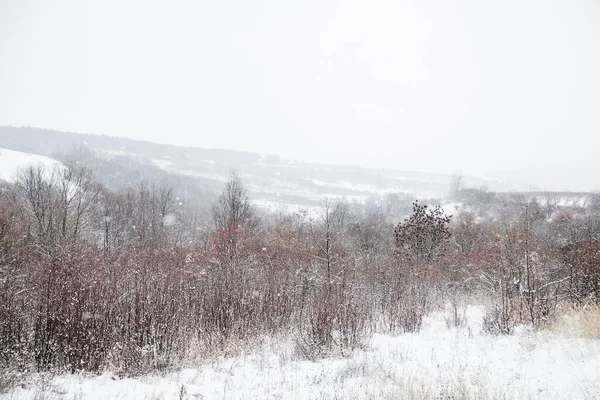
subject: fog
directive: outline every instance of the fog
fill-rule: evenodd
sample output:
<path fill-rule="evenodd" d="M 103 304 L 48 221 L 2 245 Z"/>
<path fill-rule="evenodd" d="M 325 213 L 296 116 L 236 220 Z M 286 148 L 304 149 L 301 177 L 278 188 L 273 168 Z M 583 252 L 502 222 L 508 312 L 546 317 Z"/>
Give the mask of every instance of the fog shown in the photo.
<path fill-rule="evenodd" d="M 165 2 L 149 1 L 0 1 L 0 125 L 32 126 L 69 131 L 112 135 L 180 145 L 253 151 L 306 161 L 439 172 L 526 177 L 531 183 L 554 189 L 591 190 L 600 188 L 597 151 L 600 145 L 600 4 L 596 1 L 424 1 L 305 1 L 296 3 L 276 1 Z"/>

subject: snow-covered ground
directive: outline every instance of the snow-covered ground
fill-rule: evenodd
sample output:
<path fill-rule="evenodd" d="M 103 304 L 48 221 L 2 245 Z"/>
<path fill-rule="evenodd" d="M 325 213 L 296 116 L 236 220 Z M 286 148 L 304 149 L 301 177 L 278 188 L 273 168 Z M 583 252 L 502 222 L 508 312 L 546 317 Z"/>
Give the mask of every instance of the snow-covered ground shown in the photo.
<path fill-rule="evenodd" d="M 43 156 L 0 148 L 0 180 L 4 180 L 13 183 L 19 170 L 32 166 L 41 165 L 51 171 L 54 167 L 63 165 L 59 161 Z"/>
<path fill-rule="evenodd" d="M 354 352 L 351 356 L 325 359 L 314 362 L 295 358 L 291 341 L 264 340 L 249 351 L 232 358 L 212 359 L 199 366 L 174 373 L 159 374 L 130 379 L 119 379 L 109 373 L 100 376 L 66 375 L 53 377 L 31 376 L 29 382 L 3 395 L 0 399 L 306 399 L 464 399 L 589 399 L 600 398 L 600 341 L 545 331 L 532 332 L 522 327 L 512 336 L 493 336 L 483 333 L 481 325 L 482 307 L 465 308 L 467 323 L 459 328 L 448 328 L 445 312 L 436 313 L 426 318 L 421 333 L 396 336 L 374 335 L 366 349 Z"/>

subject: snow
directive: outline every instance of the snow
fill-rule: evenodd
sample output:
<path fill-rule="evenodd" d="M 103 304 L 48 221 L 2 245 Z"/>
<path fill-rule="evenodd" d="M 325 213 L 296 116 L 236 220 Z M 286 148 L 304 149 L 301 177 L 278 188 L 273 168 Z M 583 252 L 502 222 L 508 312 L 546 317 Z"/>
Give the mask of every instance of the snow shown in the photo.
<path fill-rule="evenodd" d="M 157 167 L 167 172 L 199 178 L 204 178 L 223 182 L 227 182 L 230 178 L 229 175 L 220 174 L 207 172 L 203 172 L 191 169 L 184 169 L 180 168 L 174 163 L 170 161 L 161 159 L 151 159 L 152 163 Z"/>
<path fill-rule="evenodd" d="M 301 399 L 332 398 L 359 399 L 382 398 L 474 398 L 588 399 L 600 397 L 600 341 L 575 337 L 546 331 L 533 332 L 525 327 L 510 336 L 491 336 L 482 331 L 483 307 L 470 306 L 461 310 L 467 322 L 459 328 L 449 328 L 447 322 L 450 310 L 435 313 L 425 318 L 420 333 L 394 336 L 375 334 L 364 350 L 355 351 L 348 357 L 333 357 L 313 362 L 299 359 L 294 355 L 292 339 L 265 338 L 235 357 L 210 359 L 196 366 L 175 372 L 120 379 L 108 373 L 98 376 L 85 376 L 80 374 L 55 376 L 33 375 L 28 383 L 1 395 L 0 399 L 35 399 L 43 392 L 51 398 L 80 399 L 213 399 Z"/>
<path fill-rule="evenodd" d="M 329 182 L 319 180 L 315 179 L 310 179 L 314 185 L 330 188 L 334 188 L 343 189 L 351 191 L 360 191 L 367 192 L 371 194 L 377 194 L 382 195 L 393 192 L 400 192 L 403 190 L 399 187 L 393 187 L 379 188 L 375 185 L 363 184 L 356 182 L 343 181 Z"/>
<path fill-rule="evenodd" d="M 163 217 L 163 222 L 164 226 L 172 226 L 177 224 L 177 216 L 171 212 Z M 179 204 L 180 205 L 182 205 L 181 201 Z"/>
<path fill-rule="evenodd" d="M 151 159 L 151 162 L 157 167 L 164 170 L 171 171 L 172 171 L 174 164 L 173 162 L 168 160 L 162 159 Z"/>
<path fill-rule="evenodd" d="M 558 206 L 565 207 L 584 207 L 588 204 L 590 200 L 589 196 L 567 196 L 560 198 L 560 199 L 557 203 Z"/>
<path fill-rule="evenodd" d="M 322 206 L 318 205 L 311 205 L 292 203 L 283 203 L 279 201 L 267 200 L 260 198 L 253 200 L 253 204 L 258 208 L 266 211 L 272 213 L 277 213 L 290 214 L 306 210 L 310 213 L 315 213 L 317 214 L 322 211 Z"/>
<path fill-rule="evenodd" d="M 26 168 L 30 166 L 34 166 L 41 165 L 50 170 L 56 167 L 62 167 L 62 165 L 59 161 L 43 156 L 22 152 L 1 148 L 0 149 L 0 180 L 11 182 L 15 181 L 18 171 Z"/>
<path fill-rule="evenodd" d="M 110 149 L 104 149 L 100 148 L 96 150 L 98 150 L 106 154 L 114 156 L 125 157 L 139 158 L 140 156 L 139 154 L 122 150 Z"/>
<path fill-rule="evenodd" d="M 447 202 L 449 203 L 441 204 L 441 208 L 446 215 L 455 215 L 465 208 L 463 203 L 459 202 Z"/>

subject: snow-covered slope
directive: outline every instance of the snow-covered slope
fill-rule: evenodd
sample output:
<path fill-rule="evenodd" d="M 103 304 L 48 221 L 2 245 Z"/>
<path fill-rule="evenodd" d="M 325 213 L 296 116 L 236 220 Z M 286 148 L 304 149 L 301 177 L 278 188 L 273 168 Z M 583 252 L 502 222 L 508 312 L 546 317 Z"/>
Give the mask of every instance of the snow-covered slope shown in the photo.
<path fill-rule="evenodd" d="M 27 153 L 1 148 L 0 149 L 0 180 L 11 182 L 13 182 L 16 178 L 18 171 L 33 165 L 41 165 L 49 169 L 62 166 L 62 165 L 59 161 L 43 156 Z"/>
<path fill-rule="evenodd" d="M 292 209 L 299 207 L 320 207 L 324 198 L 337 199 L 344 198 L 350 202 L 362 202 L 372 198 L 377 199 L 391 193 L 405 194 L 411 198 L 439 198 L 449 194 L 452 178 L 450 173 L 445 174 L 419 171 L 365 168 L 358 165 L 328 165 L 282 159 L 278 156 L 239 151 L 174 146 L 106 136 L 69 133 L 30 128 L 0 127 L 0 147 L 48 156 L 54 153 L 62 153 L 63 157 L 87 163 L 99 175 L 105 174 L 104 181 L 133 183 L 142 177 L 148 181 L 165 179 L 172 181 L 176 177 L 184 177 L 188 184 L 185 191 L 193 184 L 212 194 L 220 193 L 232 170 L 238 172 L 254 200 L 265 209 L 277 210 L 281 207 Z M 512 181 L 505 181 L 494 178 L 464 175 L 463 180 L 465 187 L 478 188 L 485 187 L 493 191 L 520 191 L 529 190 L 530 185 Z M 95 157 L 97 162 L 93 163 L 90 157 Z M 355 162 L 362 163 L 360 157 Z"/>
<path fill-rule="evenodd" d="M 36 374 L 21 377 L 24 383 L 1 395 L 0 400 L 49 398 L 54 399 L 282 399 L 563 399 L 594 399 L 600 395 L 600 340 L 541 330 L 536 333 L 521 326 L 512 336 L 493 336 L 482 331 L 483 307 L 470 306 L 460 310 L 467 322 L 460 328 L 449 328 L 446 321 L 452 318 L 452 308 L 432 314 L 424 319 L 421 332 L 394 336 L 375 334 L 365 350 L 357 350 L 345 357 L 332 357 L 309 362 L 295 357 L 291 341 L 266 338 L 235 357 L 209 359 L 179 371 L 121 379 L 109 373 L 98 376 L 79 374 L 50 375 Z"/>

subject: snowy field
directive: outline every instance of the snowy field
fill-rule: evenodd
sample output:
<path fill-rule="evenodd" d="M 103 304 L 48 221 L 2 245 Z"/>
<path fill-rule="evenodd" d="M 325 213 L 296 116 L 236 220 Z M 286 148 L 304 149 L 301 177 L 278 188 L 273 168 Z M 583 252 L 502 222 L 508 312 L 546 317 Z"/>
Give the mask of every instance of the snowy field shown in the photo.
<path fill-rule="evenodd" d="M 30 376 L 26 383 L 2 395 L 0 399 L 408 399 L 600 399 L 600 341 L 547 331 L 532 332 L 522 327 L 512 336 L 494 336 L 483 333 L 481 326 L 482 308 L 469 306 L 465 311 L 467 323 L 459 328 L 448 328 L 445 313 L 436 313 L 426 318 L 419 334 L 404 334 L 397 337 L 374 335 L 367 348 L 344 358 L 338 357 L 316 361 L 299 360 L 295 355 L 291 341 L 264 340 L 249 351 L 232 358 L 213 359 L 195 368 L 183 369 L 176 373 L 157 374 L 131 379 L 120 379 L 108 373 L 100 376 L 67 375 L 53 377 L 41 375 Z"/>

